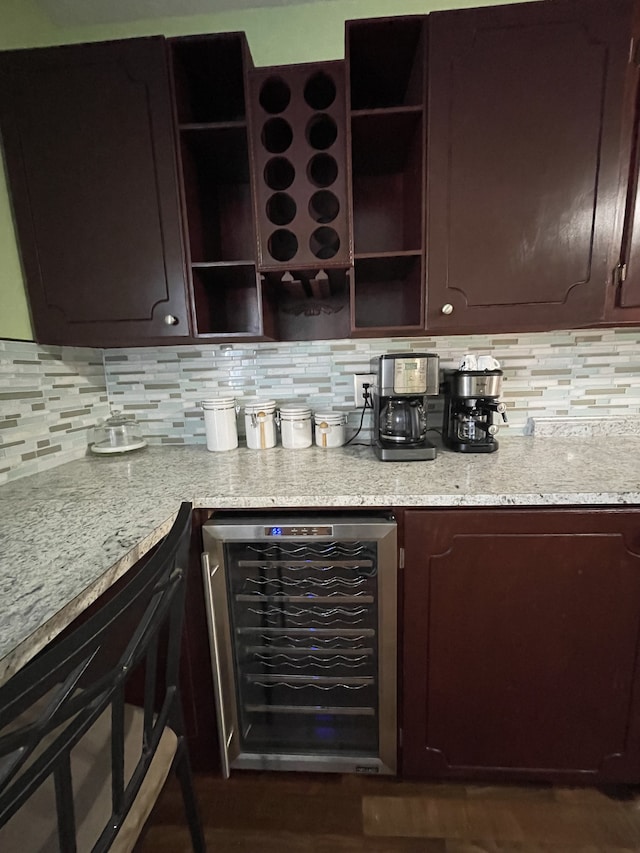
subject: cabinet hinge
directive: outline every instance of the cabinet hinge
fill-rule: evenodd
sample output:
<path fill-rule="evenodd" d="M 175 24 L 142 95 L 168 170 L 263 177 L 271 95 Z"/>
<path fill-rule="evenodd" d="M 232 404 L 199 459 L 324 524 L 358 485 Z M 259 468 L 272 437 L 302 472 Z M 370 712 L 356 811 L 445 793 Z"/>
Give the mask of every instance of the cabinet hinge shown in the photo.
<path fill-rule="evenodd" d="M 400 547 L 399 549 L 399 553 L 398 566 L 399 570 L 404 570 L 405 566 L 405 551 L 404 547 Z"/>
<path fill-rule="evenodd" d="M 614 271 L 613 282 L 614 286 L 618 287 L 625 282 L 627 275 L 627 264 L 622 262 L 615 267 Z"/>

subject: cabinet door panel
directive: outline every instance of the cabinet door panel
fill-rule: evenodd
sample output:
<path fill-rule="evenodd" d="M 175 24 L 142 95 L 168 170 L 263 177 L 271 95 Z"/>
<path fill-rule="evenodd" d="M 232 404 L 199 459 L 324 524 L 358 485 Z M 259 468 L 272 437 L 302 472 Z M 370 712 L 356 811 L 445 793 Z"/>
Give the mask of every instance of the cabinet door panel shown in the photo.
<path fill-rule="evenodd" d="M 640 514 L 634 512 L 499 511 L 406 513 L 404 681 L 405 685 L 404 771 L 409 775 L 468 776 L 496 775 L 531 778 L 585 778 L 628 782 L 640 778 L 636 715 L 636 661 L 640 623 Z"/>
<path fill-rule="evenodd" d="M 631 14 L 628 0 L 610 2 L 561 0 L 553 2 L 432 14 L 430 20 L 428 171 L 428 328 L 445 330 L 490 330 L 573 326 L 602 320 L 613 218 L 611 207 L 617 187 L 620 119 Z M 447 302 L 454 306 L 449 316 L 440 311 Z"/>
<path fill-rule="evenodd" d="M 620 284 L 618 298 L 617 307 L 623 309 L 635 309 L 632 316 L 621 313 L 613 312 L 612 320 L 619 321 L 633 321 L 637 322 L 640 317 L 640 276 L 640 208 L 638 204 L 640 154 L 636 138 L 633 171 L 630 181 L 630 190 L 627 215 L 628 217 L 625 238 L 627 242 L 626 255 L 623 254 L 622 261 L 626 263 L 625 280 Z M 639 127 L 636 123 L 636 137 Z"/>
<path fill-rule="evenodd" d="M 616 288 L 609 288 L 606 320 L 616 324 L 637 323 L 640 318 L 640 210 L 639 201 L 640 179 L 640 147 L 638 143 L 640 126 L 640 55 L 637 46 L 640 41 L 640 4 L 636 4 L 633 24 L 633 41 L 635 52 L 628 66 L 625 105 L 625 124 L 622 135 L 623 141 L 622 148 L 624 161 L 629 163 L 629 170 L 621 172 L 620 196 L 620 207 L 624 214 L 622 221 L 622 234 L 618 246 L 620 253 L 614 261 L 619 263 Z"/>
<path fill-rule="evenodd" d="M 10 183 L 37 339 L 43 342 L 88 344 L 188 334 L 188 328 L 170 100 L 163 39 L 135 40 L 10 53 L 4 58 L 5 90 L 0 107 Z M 177 327 L 165 324 L 164 317 L 170 314 L 178 319 Z"/>

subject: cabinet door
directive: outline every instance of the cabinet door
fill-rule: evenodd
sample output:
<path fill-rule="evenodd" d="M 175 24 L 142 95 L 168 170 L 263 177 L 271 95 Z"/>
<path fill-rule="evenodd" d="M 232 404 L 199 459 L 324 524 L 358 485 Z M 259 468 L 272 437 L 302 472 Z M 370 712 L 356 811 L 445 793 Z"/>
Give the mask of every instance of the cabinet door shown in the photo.
<path fill-rule="evenodd" d="M 640 320 L 640 152 L 638 144 L 638 136 L 640 128 L 640 51 L 638 47 L 640 40 L 640 2 L 636 7 L 633 24 L 633 47 L 628 65 L 622 145 L 623 160 L 629 163 L 628 171 L 621 171 L 620 199 L 619 206 L 622 212 L 622 234 L 617 247 L 621 252 L 612 263 L 618 262 L 615 274 L 614 287 L 609 288 L 605 320 L 611 324 L 636 323 Z"/>
<path fill-rule="evenodd" d="M 163 38 L 152 38 L 5 53 L 0 59 L 0 117 L 10 186 L 36 336 L 42 343 L 92 345 L 140 342 L 189 334 L 176 176 L 171 103 Z"/>
<path fill-rule="evenodd" d="M 405 521 L 406 568 L 404 575 L 404 696 L 403 767 L 405 775 L 470 778 L 509 778 L 599 782 L 637 782 L 640 778 L 637 653 L 640 624 L 640 511 L 535 510 L 407 511 Z"/>
<path fill-rule="evenodd" d="M 602 321 L 614 219 L 613 208 L 618 185 L 620 120 L 631 29 L 631 0 L 561 0 L 430 14 L 427 249 L 428 269 L 428 329 L 451 332 L 565 328 Z"/>

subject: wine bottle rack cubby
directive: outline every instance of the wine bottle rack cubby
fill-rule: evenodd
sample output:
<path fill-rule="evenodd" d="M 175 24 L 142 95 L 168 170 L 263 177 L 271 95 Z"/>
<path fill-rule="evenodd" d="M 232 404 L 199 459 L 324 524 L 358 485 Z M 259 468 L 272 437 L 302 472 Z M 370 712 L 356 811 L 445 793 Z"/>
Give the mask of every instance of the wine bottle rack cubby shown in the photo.
<path fill-rule="evenodd" d="M 253 70 L 250 74 L 251 132 L 253 139 L 251 147 L 254 164 L 257 227 L 258 231 L 258 265 L 261 271 L 308 269 L 349 265 L 351 253 L 348 224 L 344 85 L 342 61 Z"/>

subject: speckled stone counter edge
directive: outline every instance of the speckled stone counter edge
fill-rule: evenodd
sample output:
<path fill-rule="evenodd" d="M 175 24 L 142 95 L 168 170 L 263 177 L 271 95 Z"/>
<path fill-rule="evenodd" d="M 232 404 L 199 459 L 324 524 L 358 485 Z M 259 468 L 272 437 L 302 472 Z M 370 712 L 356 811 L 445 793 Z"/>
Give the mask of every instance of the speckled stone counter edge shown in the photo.
<path fill-rule="evenodd" d="M 119 560 L 78 596 L 60 609 L 56 615 L 49 620 L 21 643 L 0 662 L 0 685 L 8 680 L 23 666 L 51 641 L 81 613 L 95 601 L 122 576 L 158 542 L 166 535 L 171 528 L 176 514 L 172 514 L 163 524 L 141 540 L 127 555 Z"/>

